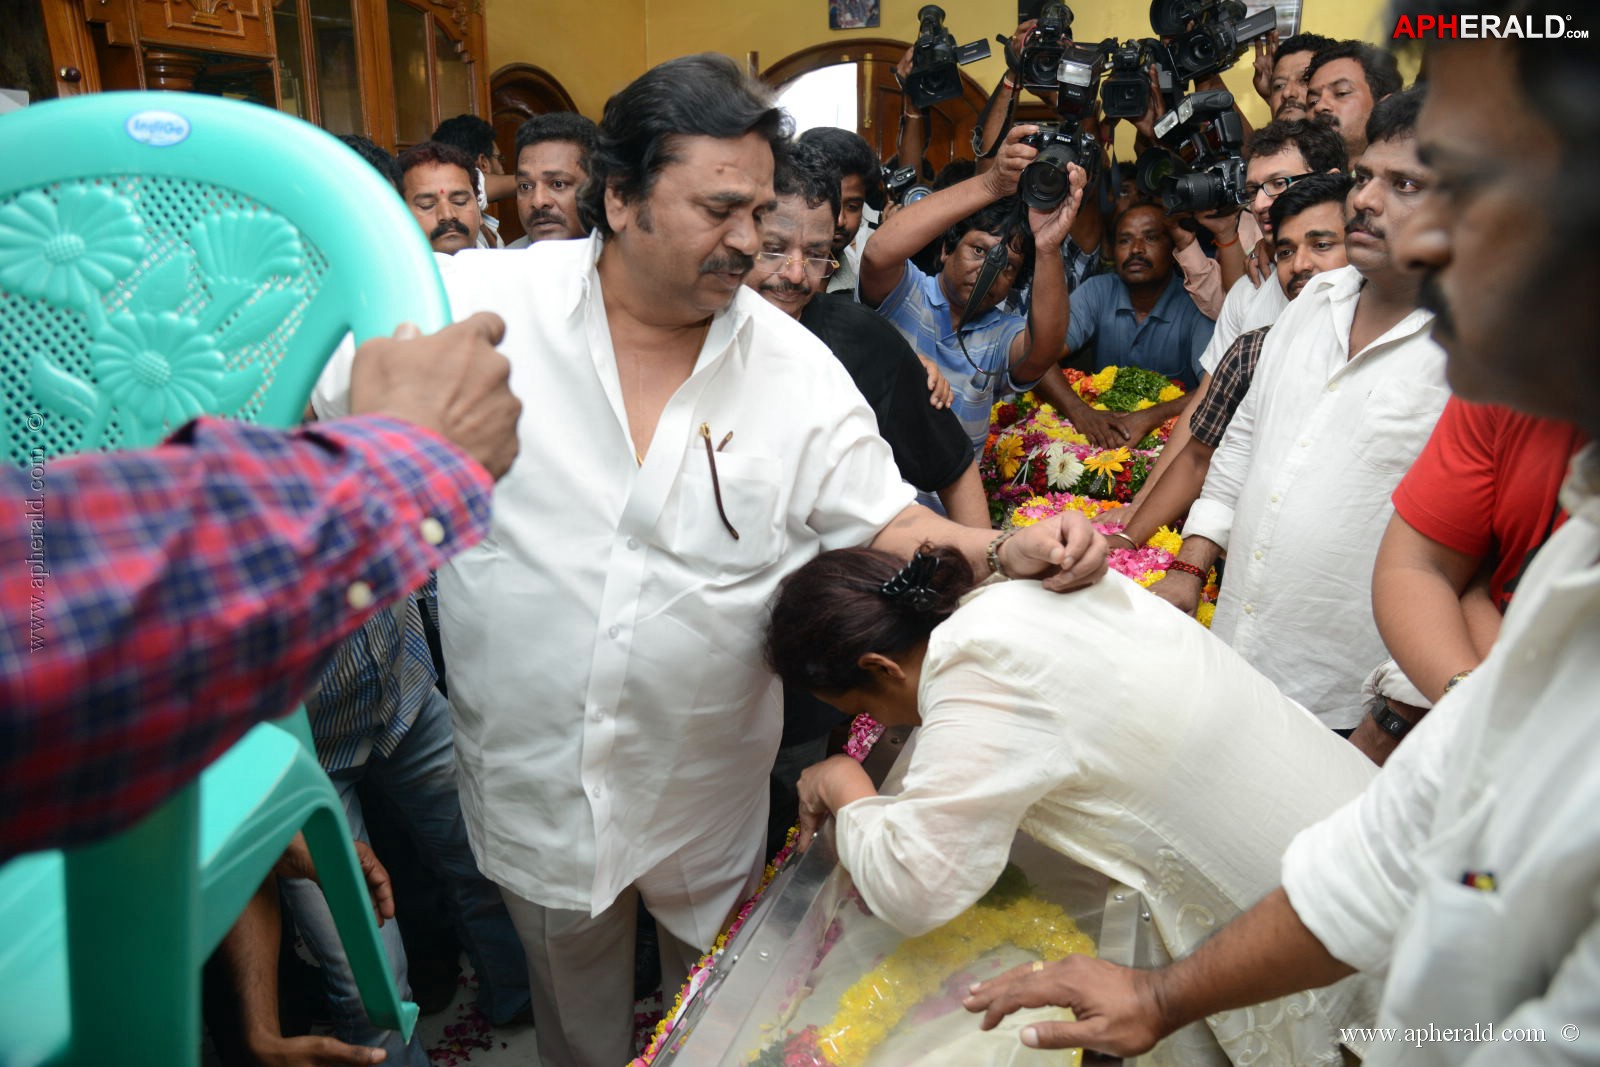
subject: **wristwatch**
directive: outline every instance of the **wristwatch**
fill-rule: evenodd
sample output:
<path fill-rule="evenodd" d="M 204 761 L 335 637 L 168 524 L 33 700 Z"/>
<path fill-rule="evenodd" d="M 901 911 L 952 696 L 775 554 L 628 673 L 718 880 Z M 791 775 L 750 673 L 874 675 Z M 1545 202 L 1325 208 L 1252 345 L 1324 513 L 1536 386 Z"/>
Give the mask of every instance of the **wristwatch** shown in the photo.
<path fill-rule="evenodd" d="M 1002 532 L 991 541 L 986 552 L 986 561 L 991 574 L 1007 579 L 1012 577 L 1005 572 L 999 558 L 999 549 L 1017 532 L 1014 528 Z"/>
<path fill-rule="evenodd" d="M 1399 715 L 1388 704 L 1386 700 L 1372 707 L 1371 718 L 1379 727 L 1397 741 L 1401 739 L 1414 727 L 1414 723 Z"/>

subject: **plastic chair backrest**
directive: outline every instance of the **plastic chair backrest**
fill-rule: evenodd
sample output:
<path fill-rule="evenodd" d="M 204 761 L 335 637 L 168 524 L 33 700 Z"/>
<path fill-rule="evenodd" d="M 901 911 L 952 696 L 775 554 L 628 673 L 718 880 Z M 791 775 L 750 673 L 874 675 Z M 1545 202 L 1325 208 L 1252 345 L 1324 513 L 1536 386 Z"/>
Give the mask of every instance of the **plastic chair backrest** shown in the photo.
<path fill-rule="evenodd" d="M 361 158 L 324 132 L 273 110 L 210 97 L 166 93 L 112 93 L 44 103 L 0 118 L 0 147 L 10 146 L 11 164 L 0 173 L 0 381 L 7 383 L 0 418 L 0 444 L 6 461 L 22 465 L 67 452 L 147 446 L 202 411 L 287 427 L 299 421 L 306 397 L 327 357 L 347 331 L 361 341 L 410 320 L 427 332 L 448 322 L 448 309 L 426 239 L 394 190 Z"/>
<path fill-rule="evenodd" d="M 326 358 L 348 332 L 358 341 L 390 332 L 403 320 L 431 332 L 448 322 L 448 308 L 429 245 L 394 190 L 360 157 L 322 131 L 272 110 L 211 97 L 169 93 L 109 93 L 43 103 L 0 118 L 0 148 L 11 160 L 0 180 L 0 461 L 29 466 L 71 452 L 149 446 L 197 414 L 216 414 L 285 427 L 297 423 Z M 152 1049 L 141 1037 L 194 1026 L 194 975 L 212 937 L 202 934 L 197 866 L 202 824 L 201 789 L 191 785 L 125 835 L 65 854 L 62 864 L 71 949 L 72 1012 L 106 1010 L 105 1024 L 133 1051 Z M 85 1004 L 86 974 L 95 949 L 150 964 L 151 990 L 130 990 L 127 1005 Z M 108 891 L 123 896 L 135 922 L 72 921 L 103 909 Z M 173 1017 L 147 1018 L 137 1005 L 171 995 L 186 1000 Z M 301 711 L 285 726 L 301 740 L 310 737 Z M 89 945 L 79 927 L 91 927 L 116 944 Z M 74 1018 L 74 1044 L 90 1022 Z"/>

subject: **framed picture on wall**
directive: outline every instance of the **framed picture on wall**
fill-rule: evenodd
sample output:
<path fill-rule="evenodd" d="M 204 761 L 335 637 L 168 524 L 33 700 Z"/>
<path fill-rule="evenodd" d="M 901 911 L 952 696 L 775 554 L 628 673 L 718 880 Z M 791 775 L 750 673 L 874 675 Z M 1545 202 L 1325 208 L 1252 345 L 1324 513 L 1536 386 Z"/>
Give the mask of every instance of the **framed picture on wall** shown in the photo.
<path fill-rule="evenodd" d="M 840 30 L 878 27 L 880 23 L 880 0 L 828 0 L 828 9 L 829 29 Z"/>

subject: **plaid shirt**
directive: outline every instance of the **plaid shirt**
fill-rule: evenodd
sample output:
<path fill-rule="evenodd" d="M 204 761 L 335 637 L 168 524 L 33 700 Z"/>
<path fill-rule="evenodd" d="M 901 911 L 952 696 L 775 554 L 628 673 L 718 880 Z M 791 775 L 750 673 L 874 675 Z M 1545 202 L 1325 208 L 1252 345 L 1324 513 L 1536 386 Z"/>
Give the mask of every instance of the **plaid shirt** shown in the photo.
<path fill-rule="evenodd" d="M 1213 449 L 1219 446 L 1225 431 L 1248 391 L 1270 326 L 1241 333 L 1232 344 L 1219 363 L 1206 395 L 1191 415 L 1190 423 L 1192 436 L 1203 444 Z"/>
<path fill-rule="evenodd" d="M 339 640 L 426 580 L 429 571 L 486 534 L 492 485 L 480 466 L 442 440 L 399 420 L 365 417 L 318 424 L 294 433 L 211 419 L 194 421 L 156 449 L 65 458 L 2 472 L 9 514 L 0 531 L 0 683 L 0 860 L 18 852 L 80 843 L 126 827 L 194 777 L 258 720 L 283 715 L 300 700 Z"/>

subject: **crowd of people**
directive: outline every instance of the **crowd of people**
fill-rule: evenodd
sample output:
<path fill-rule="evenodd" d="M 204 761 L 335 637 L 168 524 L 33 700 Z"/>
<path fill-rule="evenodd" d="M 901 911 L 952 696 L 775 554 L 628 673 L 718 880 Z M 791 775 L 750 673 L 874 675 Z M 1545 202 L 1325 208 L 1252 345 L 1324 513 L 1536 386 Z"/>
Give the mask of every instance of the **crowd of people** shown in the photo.
<path fill-rule="evenodd" d="M 425 338 L 410 330 L 334 354 L 295 433 L 198 419 L 157 449 L 52 463 L 52 640 L 45 655 L 5 655 L 6 789 L 0 856 L 81 843 L 130 825 L 243 732 L 305 697 L 318 757 L 344 799 L 403 994 L 409 968 L 383 857 L 368 846 L 366 807 L 378 795 L 437 879 L 488 1019 L 532 1021 L 548 1067 L 612 1067 L 631 1058 L 641 921 L 653 927 L 661 987 L 670 995 L 752 889 L 783 830 L 798 820 L 802 847 L 831 818 L 841 860 L 873 911 L 908 934 L 931 929 L 973 905 L 999 878 L 1016 831 L 1145 892 L 1169 966 L 1141 972 L 1078 956 L 1019 969 L 971 988 L 975 1027 L 1042 1003 L 1071 1007 L 1077 1021 L 1027 1026 L 1024 1044 L 1138 1054 L 1162 1040 L 1180 1063 L 1600 1062 L 1600 721 L 1593 651 L 1600 646 L 1600 389 L 1593 374 L 1595 210 L 1584 177 L 1600 143 L 1586 98 L 1600 72 L 1581 42 L 1488 39 L 1431 43 L 1410 88 L 1386 49 L 1302 33 L 1258 50 L 1254 82 L 1272 117 L 1246 139 L 1242 204 L 1174 214 L 1109 167 L 1115 122 L 1091 120 L 1106 166 L 1066 168 L 1064 196 L 1044 209 L 1018 199 L 1036 125 L 990 129 L 991 156 L 949 166 L 914 203 L 895 204 L 882 160 L 853 130 L 794 130 L 767 87 L 710 53 L 663 62 L 611 97 L 599 122 L 565 112 L 528 119 L 504 161 L 488 122 L 460 115 L 396 158 L 363 138 L 344 139 L 393 184 L 436 254 L 457 324 Z M 308 858 L 297 841 L 222 946 L 245 1019 L 242 1060 L 427 1063 L 421 1044 L 368 1023 Z M 979 469 L 994 404 L 1030 390 L 1100 448 L 1133 443 L 1171 422 L 1162 458 L 1132 502 L 1091 522 L 1073 509 L 1021 529 L 994 529 Z M 291 923 L 321 966 L 338 1040 L 283 1034 L 273 993 L 281 923 Z M 921 729 L 900 792 L 886 796 L 829 739 L 856 713 Z M 1185 395 L 1125 414 L 1092 407 L 1069 385 L 1064 368 L 1145 367 L 1185 386 Z M 1066 654 L 1134 632 L 1163 659 L 1094 694 L 1072 683 Z M 201 677 L 182 681 L 119 636 L 157 624 L 154 609 L 230 623 L 189 629 Z M 1182 523 L 1183 549 L 1149 592 L 1105 569 L 1106 552 Z M 1371 1028 L 1479 1026 L 1551 1034 L 1545 1045 L 1404 1044 Z M 119 508 L 144 516 L 137 568 L 96 548 Z M 921 114 L 908 101 L 895 161 L 922 172 Z M 236 578 L 266 551 L 297 577 L 270 589 Z M 1216 564 L 1223 573 L 1211 631 L 1190 617 Z M 506 243 L 488 205 L 513 202 L 524 236 Z M 154 766 L 113 757 L 132 746 L 181 754 Z M 1155 92 L 1134 136 L 1148 146 L 1163 105 Z M 4 575 L 7 630 L 29 601 Z M 252 657 L 224 654 L 246 632 Z"/>

